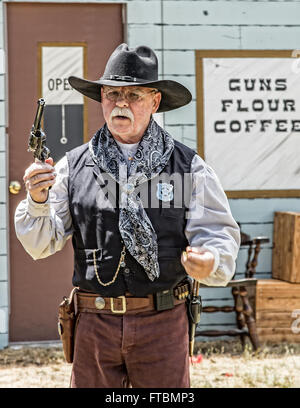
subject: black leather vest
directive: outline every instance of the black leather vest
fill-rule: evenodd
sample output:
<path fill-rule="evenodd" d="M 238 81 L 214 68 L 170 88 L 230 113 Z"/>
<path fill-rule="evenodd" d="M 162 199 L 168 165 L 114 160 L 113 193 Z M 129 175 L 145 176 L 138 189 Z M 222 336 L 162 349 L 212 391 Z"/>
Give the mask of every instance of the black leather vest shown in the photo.
<path fill-rule="evenodd" d="M 175 147 L 168 163 L 163 172 L 151 181 L 142 184 L 140 193 L 145 209 L 157 235 L 160 275 L 158 279 L 150 281 L 142 266 L 126 251 L 125 261 L 126 265 L 120 268 L 114 283 L 104 287 L 98 281 L 95 272 L 95 268 L 102 282 L 107 283 L 113 279 L 119 263 L 123 242 L 118 228 L 119 214 L 119 185 L 113 181 L 111 177 L 102 171 L 93 161 L 87 143 L 68 152 L 67 156 L 69 168 L 69 203 L 73 224 L 74 231 L 72 240 L 74 249 L 74 266 L 73 285 L 109 297 L 116 297 L 129 292 L 135 296 L 141 296 L 172 288 L 186 277 L 186 273 L 180 261 L 182 251 L 188 244 L 185 234 L 186 216 L 191 189 L 191 178 L 183 175 L 190 172 L 191 162 L 195 154 L 193 150 L 175 140 Z M 159 199 L 158 184 L 167 180 L 161 178 L 162 174 L 171 177 L 167 181 L 174 186 L 174 190 L 182 190 L 168 202 Z M 178 195 L 183 199 L 177 201 Z M 185 190 L 182 186 L 185 179 Z M 176 177 L 172 180 L 175 173 Z"/>

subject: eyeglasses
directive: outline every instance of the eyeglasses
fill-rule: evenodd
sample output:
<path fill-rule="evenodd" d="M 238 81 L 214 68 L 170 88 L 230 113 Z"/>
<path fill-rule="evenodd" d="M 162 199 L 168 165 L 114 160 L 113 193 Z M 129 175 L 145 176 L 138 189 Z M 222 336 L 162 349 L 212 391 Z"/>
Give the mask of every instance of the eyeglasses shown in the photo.
<path fill-rule="evenodd" d="M 117 90 L 110 89 L 108 90 L 104 90 L 103 92 L 105 96 L 108 100 L 112 102 L 116 102 L 120 97 L 126 100 L 130 103 L 136 102 L 140 100 L 147 95 L 153 93 L 157 93 L 158 91 L 154 89 L 149 92 L 145 92 L 143 93 L 136 90 L 117 91 Z"/>

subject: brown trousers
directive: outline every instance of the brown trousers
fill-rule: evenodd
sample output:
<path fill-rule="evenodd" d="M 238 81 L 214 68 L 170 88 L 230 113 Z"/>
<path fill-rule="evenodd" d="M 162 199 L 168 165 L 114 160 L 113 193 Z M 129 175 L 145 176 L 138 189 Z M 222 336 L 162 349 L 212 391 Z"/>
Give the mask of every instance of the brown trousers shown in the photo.
<path fill-rule="evenodd" d="M 72 370 L 71 383 L 71 388 L 186 388 L 190 388 L 188 342 L 188 323 L 186 305 L 183 303 L 170 310 L 159 312 L 155 311 L 124 315 L 118 315 L 99 313 L 80 313 L 76 333 L 74 359 Z"/>

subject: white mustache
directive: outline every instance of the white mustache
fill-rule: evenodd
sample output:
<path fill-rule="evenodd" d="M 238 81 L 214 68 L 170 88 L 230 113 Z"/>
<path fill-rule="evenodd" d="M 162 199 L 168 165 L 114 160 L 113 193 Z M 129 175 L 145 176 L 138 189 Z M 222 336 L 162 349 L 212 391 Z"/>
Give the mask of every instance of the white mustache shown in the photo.
<path fill-rule="evenodd" d="M 134 122 L 134 118 L 133 114 L 129 108 L 125 108 L 115 107 L 112 111 L 110 115 L 110 120 L 111 120 L 116 116 L 123 116 L 128 118 L 133 122 Z"/>

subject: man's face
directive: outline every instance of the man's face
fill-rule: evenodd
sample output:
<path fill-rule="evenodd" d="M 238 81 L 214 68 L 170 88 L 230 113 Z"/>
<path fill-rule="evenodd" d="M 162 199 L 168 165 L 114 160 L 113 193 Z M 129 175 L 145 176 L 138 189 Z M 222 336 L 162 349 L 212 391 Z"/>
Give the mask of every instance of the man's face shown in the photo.
<path fill-rule="evenodd" d="M 149 123 L 151 115 L 156 112 L 159 106 L 161 98 L 161 94 L 154 89 L 135 86 L 115 87 L 103 86 L 101 89 L 101 97 L 103 113 L 108 128 L 116 140 L 125 143 L 136 143 L 141 139 Z"/>

